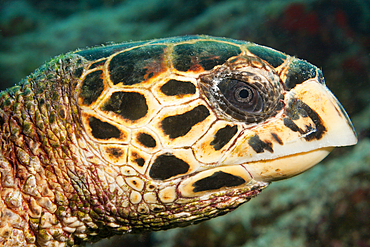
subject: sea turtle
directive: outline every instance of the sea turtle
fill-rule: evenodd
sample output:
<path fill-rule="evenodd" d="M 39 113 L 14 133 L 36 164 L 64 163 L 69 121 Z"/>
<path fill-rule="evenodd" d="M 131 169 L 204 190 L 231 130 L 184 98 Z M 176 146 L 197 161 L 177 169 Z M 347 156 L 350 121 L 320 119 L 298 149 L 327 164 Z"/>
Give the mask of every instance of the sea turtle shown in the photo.
<path fill-rule="evenodd" d="M 230 212 L 262 191 L 272 181 L 288 178 L 306 170 L 320 161 L 336 146 L 354 145 L 357 140 L 351 121 L 340 104 L 326 87 L 321 70 L 307 62 L 266 47 L 244 41 L 206 36 L 186 36 L 154 40 L 117 44 L 76 51 L 56 57 L 15 86 L 2 92 L 0 96 L 1 143 L 0 148 L 1 197 L 0 202 L 0 243 L 4 246 L 74 246 L 115 234 L 166 229 L 190 224 Z"/>

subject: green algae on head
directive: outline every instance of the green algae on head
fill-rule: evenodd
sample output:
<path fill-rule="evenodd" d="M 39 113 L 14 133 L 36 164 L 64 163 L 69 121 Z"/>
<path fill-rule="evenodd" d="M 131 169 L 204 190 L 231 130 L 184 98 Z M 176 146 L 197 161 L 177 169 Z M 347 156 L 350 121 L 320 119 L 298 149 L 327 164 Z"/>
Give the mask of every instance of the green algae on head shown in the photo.
<path fill-rule="evenodd" d="M 160 230 L 187 225 L 227 213 L 258 194 L 272 181 L 288 178 L 305 171 L 320 161 L 335 147 L 355 144 L 357 140 L 350 120 L 340 104 L 326 87 L 320 70 L 307 62 L 266 47 L 243 41 L 205 36 L 187 36 L 140 42 L 126 43 L 73 52 L 55 58 L 15 86 L 1 93 L 0 100 L 1 146 L 0 158 L 1 188 L 1 204 L 0 242 L 5 246 L 75 246 L 120 233 Z"/>

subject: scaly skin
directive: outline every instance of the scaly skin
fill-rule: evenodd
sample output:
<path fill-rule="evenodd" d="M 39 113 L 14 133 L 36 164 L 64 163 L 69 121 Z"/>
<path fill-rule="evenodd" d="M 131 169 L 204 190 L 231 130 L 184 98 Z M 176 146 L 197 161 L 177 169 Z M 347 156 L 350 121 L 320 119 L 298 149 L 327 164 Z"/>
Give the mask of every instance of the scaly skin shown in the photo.
<path fill-rule="evenodd" d="M 0 168 L 1 178 L 0 190 L 1 194 L 0 205 L 0 243 L 4 246 L 71 246 L 78 245 L 85 241 L 93 241 L 122 232 L 165 229 L 189 224 L 193 222 L 211 218 L 229 212 L 259 193 L 268 183 L 256 183 L 241 189 L 220 192 L 202 200 L 189 198 L 175 204 L 165 205 L 157 204 L 158 208 L 148 213 L 144 207 L 142 213 L 138 212 L 136 206 L 128 201 L 132 189 L 125 185 L 126 191 L 117 191 L 115 179 L 117 172 L 106 166 L 103 160 L 99 159 L 93 151 L 96 147 L 85 138 L 75 97 L 75 89 L 78 79 L 73 75 L 77 68 L 75 55 L 59 56 L 13 88 L 3 92 L 0 99 L 1 141 L 1 164 Z M 79 63 L 80 68 L 85 64 Z M 146 178 L 141 178 L 147 183 Z"/>

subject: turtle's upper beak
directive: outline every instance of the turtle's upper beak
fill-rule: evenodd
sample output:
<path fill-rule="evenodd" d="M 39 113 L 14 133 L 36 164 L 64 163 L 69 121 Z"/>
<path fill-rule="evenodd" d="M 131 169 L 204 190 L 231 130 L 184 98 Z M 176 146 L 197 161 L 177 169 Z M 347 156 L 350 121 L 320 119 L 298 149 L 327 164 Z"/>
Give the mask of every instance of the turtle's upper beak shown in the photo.
<path fill-rule="evenodd" d="M 223 160 L 222 164 L 241 164 L 245 167 L 255 180 L 264 181 L 273 181 L 291 177 L 303 172 L 316 164 L 326 157 L 334 147 L 353 145 L 357 143 L 357 137 L 353 126 L 347 114 L 341 105 L 335 97 L 323 83 L 319 82 L 318 78 L 316 77 L 297 85 L 286 93 L 284 101 L 285 107 L 283 111 L 268 121 L 245 130 L 235 146 L 228 156 Z"/>

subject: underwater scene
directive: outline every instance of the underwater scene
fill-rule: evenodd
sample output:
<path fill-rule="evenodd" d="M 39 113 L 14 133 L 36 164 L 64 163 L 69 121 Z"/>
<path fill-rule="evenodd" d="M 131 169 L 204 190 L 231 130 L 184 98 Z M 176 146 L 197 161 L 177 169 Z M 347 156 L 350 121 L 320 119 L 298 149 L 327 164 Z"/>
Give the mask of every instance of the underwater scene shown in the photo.
<path fill-rule="evenodd" d="M 112 44 L 133 41 L 140 41 L 188 35 L 207 35 L 251 42 L 281 51 L 287 54 L 307 61 L 322 70 L 326 85 L 344 107 L 356 130 L 358 141 L 356 145 L 336 148 L 320 163 L 303 173 L 288 179 L 274 182 L 249 202 L 241 205 L 236 210 L 222 216 L 185 227 L 178 227 L 163 231 L 137 231 L 133 234 L 114 234 L 105 229 L 101 235 L 109 237 L 93 243 L 86 243 L 90 247 L 110 246 L 141 247 L 261 247 L 267 246 L 296 247 L 345 247 L 349 246 L 370 247 L 370 0 L 160 0 L 68 0 L 64 1 L 42 0 L 0 0 L 0 92 L 15 85 L 57 55 L 101 45 L 108 46 Z M 92 122 L 107 129 L 109 124 L 100 120 L 88 109 L 81 125 L 91 123 L 91 134 L 98 139 L 105 139 L 94 133 Z M 88 85 L 84 96 L 78 99 L 81 104 L 101 104 L 93 102 L 98 98 L 103 102 L 102 95 L 86 96 L 91 90 L 106 91 L 102 88 Z M 181 75 L 193 69 L 192 76 L 203 68 L 184 64 L 179 60 L 176 69 L 188 66 Z M 140 135 L 148 148 L 163 136 L 152 138 L 149 133 Z M 102 54 L 93 58 L 100 61 L 90 66 L 95 72 L 106 66 Z M 8 219 L 0 204 L 0 230 Z M 255 149 L 262 148 L 261 152 L 272 153 L 270 144 L 264 142 Z M 98 110 L 115 108 L 113 97 Z M 268 54 L 261 52 L 261 56 L 274 62 L 275 53 Z M 152 171 L 150 176 L 162 179 L 161 171 Z M 0 163 L 1 180 L 6 180 L 5 169 Z M 132 95 L 138 103 L 146 93 Z M 5 189 L 1 189 L 2 200 L 7 204 Z M 162 86 L 160 95 L 167 97 L 173 92 L 165 92 Z M 81 243 L 67 241 L 67 246 L 76 246 Z M 121 129 L 112 125 L 106 132 Z M 189 93 L 193 88 L 192 83 L 188 88 L 181 88 Z M 170 42 L 175 43 L 187 38 L 176 38 Z M 85 53 L 79 53 L 86 58 L 95 56 Z M 205 114 L 199 106 L 197 115 Z M 3 119 L 0 112 L 0 123 L 5 126 Z M 181 77 L 173 77 L 174 84 Z M 318 72 L 316 78 L 324 81 Z M 42 246 L 38 240 L 37 244 L 27 246 Z M 293 132 L 294 126 L 286 124 Z M 196 52 L 204 52 L 200 46 Z M 135 186 L 139 186 L 136 180 L 132 180 Z M 317 122 L 311 113 L 312 122 Z M 115 110 L 117 114 L 124 114 L 119 110 Z M 158 48 L 164 42 L 158 41 Z M 197 119 L 194 125 L 204 119 Z M 0 240 L 4 237 L 0 231 Z M 195 62 L 189 58 L 188 63 Z M 278 143 L 282 142 L 274 136 Z"/>

